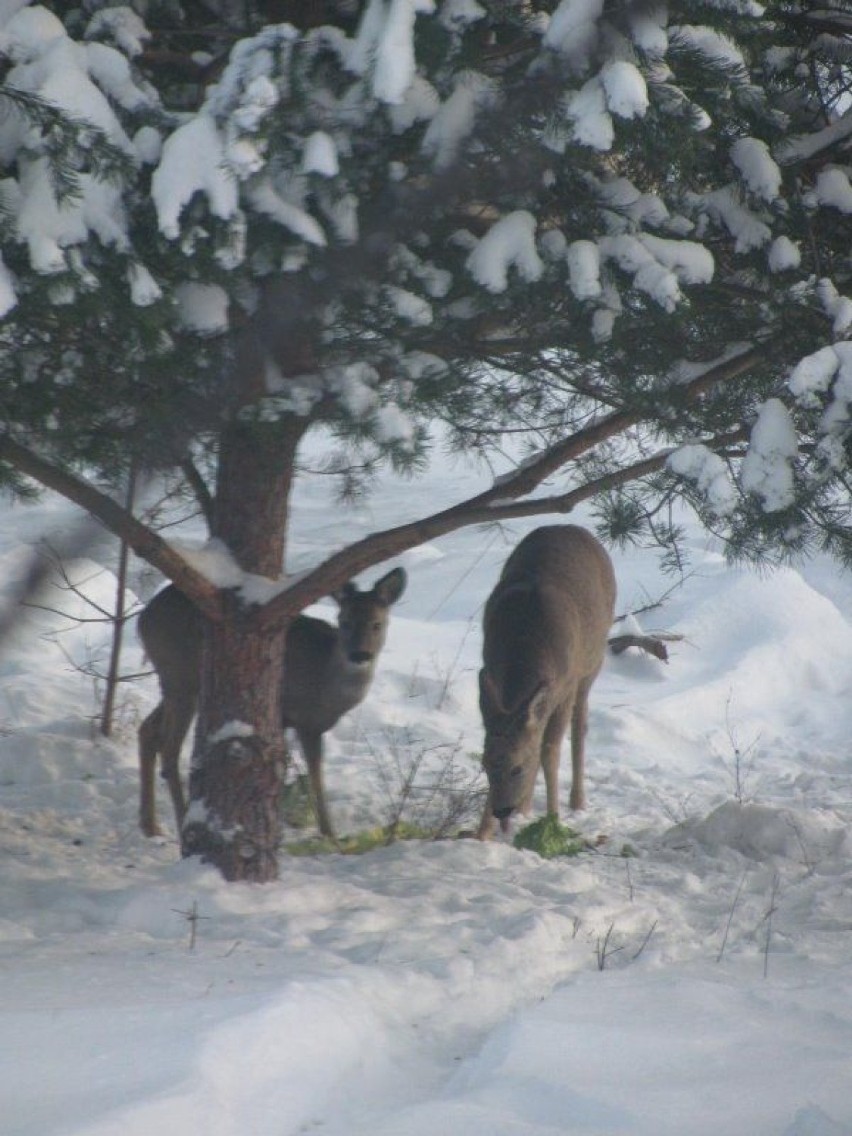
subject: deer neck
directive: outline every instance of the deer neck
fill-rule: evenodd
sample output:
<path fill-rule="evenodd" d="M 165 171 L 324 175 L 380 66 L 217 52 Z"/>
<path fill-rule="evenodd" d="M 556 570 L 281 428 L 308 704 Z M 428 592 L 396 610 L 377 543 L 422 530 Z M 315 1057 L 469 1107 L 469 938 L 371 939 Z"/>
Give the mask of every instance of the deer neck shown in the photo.
<path fill-rule="evenodd" d="M 360 700 L 372 680 L 376 663 L 375 656 L 367 662 L 353 662 L 346 653 L 338 639 L 329 659 L 327 674 L 330 689 L 336 689 L 344 701 L 351 701 L 353 705 Z"/>

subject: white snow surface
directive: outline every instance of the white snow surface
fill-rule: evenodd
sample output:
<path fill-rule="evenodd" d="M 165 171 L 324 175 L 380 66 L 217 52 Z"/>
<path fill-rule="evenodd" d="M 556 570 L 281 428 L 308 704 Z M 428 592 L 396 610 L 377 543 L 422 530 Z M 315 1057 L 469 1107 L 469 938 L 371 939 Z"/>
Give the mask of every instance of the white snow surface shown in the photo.
<path fill-rule="evenodd" d="M 106 636 L 99 624 L 69 624 L 50 611 L 32 610 L 4 644 L 0 664 L 0 1089 L 3 1136 L 148 1136 L 155 1131 L 217 1136 L 471 1136 L 849 1136 L 852 1130 L 852 866 L 848 689 L 852 672 L 852 581 L 823 557 L 766 575 L 728 567 L 711 540 L 685 516 L 692 572 L 673 590 L 650 549 L 614 551 L 621 614 L 659 603 L 630 622 L 675 633 L 667 665 L 635 648 L 608 660 L 591 694 L 586 811 L 571 820 L 595 847 L 577 858 L 545 861 L 504 841 L 404 842 L 360 856 L 283 857 L 280 882 L 264 886 L 225 884 L 212 869 L 178 859 L 174 837 L 146 841 L 138 831 L 134 724 L 157 702 L 152 676 L 126 683 L 115 740 L 95 736 L 91 682 L 68 664 L 102 650 Z M 483 739 L 477 707 L 481 607 L 512 547 L 539 520 L 457 533 L 398 557 L 409 573 L 372 691 L 326 738 L 328 802 L 341 832 L 360 830 L 388 819 L 381 774 L 426 752 L 422 783 L 440 746 L 473 774 Z M 342 542 L 438 508 L 487 484 L 479 472 L 438 452 L 422 481 L 381 480 L 369 502 L 336 506 L 326 477 L 306 478 L 296 494 L 290 570 L 299 573 Z M 24 570 L 30 544 L 45 534 L 56 540 L 77 515 L 49 495 L 38 506 L 1 506 L 0 587 L 5 600 Z M 112 599 L 114 549 L 104 543 L 71 567 L 98 603 Z M 83 611 L 72 593 L 51 591 L 44 606 Z M 135 565 L 134 588 L 147 597 L 158 584 Z M 325 449 L 320 438 L 308 443 L 305 465 L 319 467 Z M 126 647 L 126 670 L 144 669 L 134 638 Z M 566 820 L 570 761 L 564 756 L 560 791 Z M 171 824 L 165 791 L 158 787 L 162 821 Z M 187 917 L 198 914 L 193 950 Z"/>

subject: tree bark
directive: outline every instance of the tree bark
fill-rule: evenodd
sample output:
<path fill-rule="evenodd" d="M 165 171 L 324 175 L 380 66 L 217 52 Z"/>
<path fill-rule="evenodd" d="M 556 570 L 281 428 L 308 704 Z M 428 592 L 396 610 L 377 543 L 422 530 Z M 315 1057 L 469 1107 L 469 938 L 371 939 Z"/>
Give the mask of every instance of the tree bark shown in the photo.
<path fill-rule="evenodd" d="M 113 722 L 116 696 L 120 679 L 120 663 L 126 617 L 126 595 L 129 553 L 129 547 L 126 541 L 121 538 L 116 576 L 116 594 L 111 627 L 111 644 L 109 661 L 105 683 L 105 691 L 100 723 L 100 733 L 107 738 L 112 736 Z M 129 514 L 133 510 L 136 486 L 136 474 L 135 467 L 131 467 L 125 499 L 125 506 Z"/>
<path fill-rule="evenodd" d="M 190 773 L 188 814 L 182 832 L 182 855 L 198 855 L 218 868 L 226 879 L 266 882 L 277 878 L 280 835 L 280 795 L 288 757 L 280 706 L 288 618 L 272 628 L 260 621 L 258 609 L 247 606 L 236 592 L 224 592 L 224 620 L 205 623 L 198 719 Z M 224 429 L 220 446 L 215 535 L 221 539 L 244 571 L 274 579 L 281 575 L 286 547 L 288 504 L 297 447 L 308 421 L 295 417 L 272 426 L 233 423 Z"/>
<path fill-rule="evenodd" d="M 207 621 L 205 630 L 199 715 L 189 781 L 190 804 L 182 834 L 182 855 L 197 855 L 217 867 L 228 881 L 268 882 L 277 878 L 281 830 L 279 800 L 288 756 L 280 716 L 280 695 L 286 628 L 263 634 L 254 627 L 251 615 L 236 610 L 218 625 Z"/>
<path fill-rule="evenodd" d="M 272 426 L 235 422 L 224 428 L 221 438 L 217 476 L 214 535 L 222 540 L 243 571 L 276 579 L 281 575 L 284 565 L 288 509 L 297 447 L 308 426 L 308 419 L 292 415 Z"/>

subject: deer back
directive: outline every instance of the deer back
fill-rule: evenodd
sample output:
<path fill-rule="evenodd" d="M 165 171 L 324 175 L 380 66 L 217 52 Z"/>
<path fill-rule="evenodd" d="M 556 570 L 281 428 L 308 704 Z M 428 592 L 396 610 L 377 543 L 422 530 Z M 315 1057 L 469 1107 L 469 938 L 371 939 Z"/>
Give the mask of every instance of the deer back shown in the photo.
<path fill-rule="evenodd" d="M 480 676 L 480 705 L 486 732 L 486 751 L 497 745 L 511 755 L 520 749 L 538 750 L 540 733 L 555 707 L 571 699 L 581 681 L 591 682 L 602 665 L 615 602 L 615 578 L 610 558 L 600 542 L 587 530 L 571 525 L 542 527 L 529 534 L 509 557 L 498 582 L 486 605 L 483 620 L 483 666 Z"/>
<path fill-rule="evenodd" d="M 202 616 L 187 597 L 173 585 L 169 585 L 154 596 L 139 615 L 137 625 L 138 634 L 147 657 L 156 671 L 164 697 L 180 697 L 194 701 L 198 694 L 201 660 L 202 638 Z"/>
<path fill-rule="evenodd" d="M 598 540 L 589 532 L 577 526 L 544 526 L 525 538 L 506 562 L 500 578 L 487 603 L 483 623 L 484 640 L 483 649 L 484 670 L 498 706 L 508 713 L 524 702 L 543 682 L 551 686 L 555 699 L 568 687 L 597 673 L 603 660 L 615 602 L 615 579 L 610 558 Z"/>
<path fill-rule="evenodd" d="M 615 575 L 607 552 L 593 535 L 576 526 L 545 526 L 528 535 L 508 559 L 499 580 L 486 605 L 483 620 L 483 667 L 480 673 L 480 705 L 485 731 L 483 763 L 489 782 L 489 796 L 479 835 L 486 839 L 494 817 L 505 823 L 513 810 L 529 808 L 539 765 L 544 765 L 549 811 L 558 812 L 556 779 L 562 735 L 570 719 L 579 732 L 572 747 L 572 764 L 576 767 L 571 799 L 582 801 L 582 741 L 587 693 L 603 662 L 615 599 Z M 584 721 L 578 726 L 577 706 Z"/>

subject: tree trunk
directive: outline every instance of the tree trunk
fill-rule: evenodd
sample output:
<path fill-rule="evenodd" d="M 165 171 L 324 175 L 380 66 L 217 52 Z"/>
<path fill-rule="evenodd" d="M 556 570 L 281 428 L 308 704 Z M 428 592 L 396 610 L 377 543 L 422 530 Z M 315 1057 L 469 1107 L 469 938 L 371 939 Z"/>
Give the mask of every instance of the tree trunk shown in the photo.
<path fill-rule="evenodd" d="M 199 714 L 189 782 L 190 805 L 182 833 L 182 855 L 200 855 L 205 861 L 216 865 L 226 879 L 266 882 L 277 878 L 280 837 L 280 795 L 288 757 L 280 716 L 280 695 L 286 629 L 264 634 L 253 629 L 250 615 L 234 613 L 222 624 L 206 623 Z"/>
<path fill-rule="evenodd" d="M 224 621 L 208 621 L 205 628 L 199 709 L 189 782 L 190 804 L 182 835 L 182 855 L 198 855 L 218 868 L 227 879 L 266 882 L 276 878 L 280 828 L 280 793 L 288 758 L 279 705 L 288 621 L 263 628 L 258 608 L 249 608 L 235 591 L 224 596 Z M 220 447 L 215 534 L 227 546 L 245 572 L 278 579 L 284 560 L 289 495 L 297 445 L 308 423 L 295 417 L 274 427 L 236 424 L 224 429 Z"/>
<path fill-rule="evenodd" d="M 222 540 L 243 571 L 276 579 L 283 571 L 288 510 L 297 446 L 307 427 L 307 420 L 294 417 L 273 427 L 239 423 L 231 425 L 223 431 L 220 445 L 213 535 Z"/>
<path fill-rule="evenodd" d="M 100 723 L 100 733 L 107 738 L 112 736 L 115 703 L 120 677 L 120 664 L 126 615 L 126 593 L 130 546 L 121 538 L 116 576 L 116 597 L 113 611 L 111 644 L 105 691 Z M 125 500 L 125 506 L 128 512 L 132 512 L 134 504 L 136 481 L 135 468 L 131 466 Z"/>

